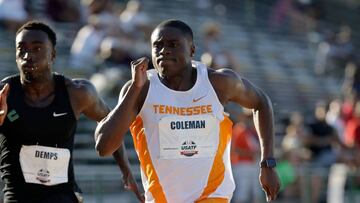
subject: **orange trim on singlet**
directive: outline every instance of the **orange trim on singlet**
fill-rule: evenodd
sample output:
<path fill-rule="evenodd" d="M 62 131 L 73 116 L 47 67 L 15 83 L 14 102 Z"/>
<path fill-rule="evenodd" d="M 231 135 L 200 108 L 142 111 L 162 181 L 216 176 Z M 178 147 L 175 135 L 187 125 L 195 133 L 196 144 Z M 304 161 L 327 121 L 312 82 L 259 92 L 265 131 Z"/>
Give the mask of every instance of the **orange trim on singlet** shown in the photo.
<path fill-rule="evenodd" d="M 197 203 L 227 203 L 230 201 L 226 198 L 206 198 L 208 199 L 204 199 L 196 202 Z"/>
<path fill-rule="evenodd" d="M 156 203 L 166 203 L 167 201 L 162 187 L 152 162 L 147 144 L 146 138 L 143 126 L 143 121 L 141 117 L 137 116 L 136 120 L 131 124 L 130 129 L 134 142 L 134 146 L 138 154 L 139 159 L 142 170 L 145 174 L 148 182 L 148 189 L 151 193 Z"/>
<path fill-rule="evenodd" d="M 219 187 L 223 180 L 225 175 L 225 166 L 223 160 L 223 155 L 226 148 L 231 139 L 232 133 L 232 126 L 233 124 L 231 120 L 226 116 L 224 116 L 224 120 L 220 122 L 219 142 L 218 149 L 217 153 L 216 153 L 212 168 L 210 172 L 207 184 L 201 195 L 195 202 L 201 201 L 208 198 L 210 194 L 212 194 Z"/>

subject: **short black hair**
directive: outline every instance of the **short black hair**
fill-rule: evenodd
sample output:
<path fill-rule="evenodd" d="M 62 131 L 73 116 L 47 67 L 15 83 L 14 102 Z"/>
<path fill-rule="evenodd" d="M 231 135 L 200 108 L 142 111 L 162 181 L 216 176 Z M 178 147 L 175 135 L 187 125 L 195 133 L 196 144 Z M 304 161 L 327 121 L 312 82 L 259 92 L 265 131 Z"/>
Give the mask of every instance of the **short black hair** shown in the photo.
<path fill-rule="evenodd" d="M 53 46 L 54 47 L 55 47 L 57 39 L 56 40 L 56 35 L 52 28 L 46 24 L 42 22 L 38 21 L 29 21 L 23 25 L 17 30 L 16 35 L 17 35 L 23 30 L 40 30 L 46 33 L 47 34 L 49 39 Z"/>
<path fill-rule="evenodd" d="M 158 25 L 157 26 L 156 28 L 170 27 L 175 28 L 179 30 L 185 35 L 189 37 L 192 42 L 193 40 L 193 32 L 189 25 L 188 26 L 185 22 L 175 19 L 170 19 L 162 22 Z"/>

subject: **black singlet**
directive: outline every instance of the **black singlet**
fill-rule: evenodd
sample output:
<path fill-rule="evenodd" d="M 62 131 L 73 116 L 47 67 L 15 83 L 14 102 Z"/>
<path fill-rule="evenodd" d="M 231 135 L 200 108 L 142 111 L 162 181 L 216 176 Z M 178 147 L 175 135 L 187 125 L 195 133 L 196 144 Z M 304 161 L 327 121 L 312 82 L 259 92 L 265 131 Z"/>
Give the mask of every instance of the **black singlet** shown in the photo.
<path fill-rule="evenodd" d="M 64 193 L 73 192 L 78 190 L 74 177 L 72 154 L 74 139 L 74 135 L 76 130 L 77 120 L 73 112 L 65 84 L 65 80 L 64 76 L 58 74 L 54 74 L 55 84 L 55 96 L 51 104 L 43 108 L 37 108 L 29 106 L 25 102 L 24 92 L 21 86 L 19 75 L 12 76 L 2 81 L 10 84 L 10 92 L 7 99 L 8 111 L 4 124 L 0 128 L 0 169 L 2 173 L 2 179 L 5 184 L 4 190 L 4 202 L 41 202 L 41 200 L 49 195 Z M 68 183 L 60 184 L 53 186 L 46 186 L 38 184 L 25 183 L 21 168 L 19 161 L 19 153 L 22 145 L 37 145 L 53 147 L 65 148 L 69 149 L 71 155 L 68 172 Z M 67 115 L 54 117 L 54 114 L 66 113 Z"/>

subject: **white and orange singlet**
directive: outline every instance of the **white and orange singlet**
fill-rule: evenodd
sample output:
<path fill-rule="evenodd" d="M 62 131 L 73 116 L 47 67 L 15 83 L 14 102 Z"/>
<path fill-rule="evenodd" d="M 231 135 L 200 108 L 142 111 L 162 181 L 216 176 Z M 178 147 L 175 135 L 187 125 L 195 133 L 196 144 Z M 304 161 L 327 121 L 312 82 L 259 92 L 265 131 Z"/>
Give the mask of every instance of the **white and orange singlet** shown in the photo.
<path fill-rule="evenodd" d="M 146 202 L 167 203 L 188 203 L 200 201 L 212 198 L 230 200 L 235 187 L 230 164 L 230 147 L 232 122 L 225 114 L 223 106 L 220 102 L 209 80 L 206 65 L 193 61 L 193 65 L 197 70 L 197 78 L 193 87 L 187 91 L 175 91 L 162 84 L 155 70 L 148 70 L 147 74 L 150 81 L 148 93 L 142 108 L 137 117 L 130 127 L 137 153 L 140 161 L 142 180 L 145 191 Z"/>

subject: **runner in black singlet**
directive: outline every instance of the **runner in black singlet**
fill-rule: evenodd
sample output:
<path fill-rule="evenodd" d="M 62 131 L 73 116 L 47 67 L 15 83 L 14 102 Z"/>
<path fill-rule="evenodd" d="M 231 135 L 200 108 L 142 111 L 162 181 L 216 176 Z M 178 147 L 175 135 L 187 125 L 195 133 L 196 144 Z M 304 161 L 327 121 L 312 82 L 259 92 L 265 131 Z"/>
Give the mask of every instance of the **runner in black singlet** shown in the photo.
<path fill-rule="evenodd" d="M 98 95 L 93 85 L 85 79 L 71 79 L 52 71 L 52 65 L 55 59 L 56 35 L 50 27 L 41 22 L 31 21 L 22 26 L 16 33 L 16 62 L 20 73 L 3 79 L 0 85 L 0 167 L 2 174 L 2 179 L 5 184 L 4 191 L 4 203 L 16 202 L 37 203 L 67 203 L 80 202 L 78 194 L 80 191 L 75 182 L 72 155 L 77 122 L 81 114 L 93 120 L 99 121 L 109 113 L 109 109 Z M 114 154 L 116 160 L 121 167 L 126 185 L 142 200 L 142 196 L 139 191 L 130 170 L 124 148 L 120 147 Z"/>

